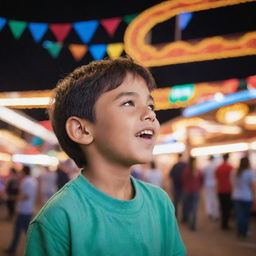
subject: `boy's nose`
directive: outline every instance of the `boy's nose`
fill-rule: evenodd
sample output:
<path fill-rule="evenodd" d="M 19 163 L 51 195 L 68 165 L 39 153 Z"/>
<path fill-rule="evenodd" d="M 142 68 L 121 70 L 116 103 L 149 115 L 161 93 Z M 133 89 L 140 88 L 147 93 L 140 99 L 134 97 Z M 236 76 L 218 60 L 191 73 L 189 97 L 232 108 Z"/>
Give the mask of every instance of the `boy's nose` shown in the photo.
<path fill-rule="evenodd" d="M 147 107 L 142 116 L 142 120 L 148 120 L 154 122 L 156 118 L 156 116 L 155 112 L 151 110 Z"/>

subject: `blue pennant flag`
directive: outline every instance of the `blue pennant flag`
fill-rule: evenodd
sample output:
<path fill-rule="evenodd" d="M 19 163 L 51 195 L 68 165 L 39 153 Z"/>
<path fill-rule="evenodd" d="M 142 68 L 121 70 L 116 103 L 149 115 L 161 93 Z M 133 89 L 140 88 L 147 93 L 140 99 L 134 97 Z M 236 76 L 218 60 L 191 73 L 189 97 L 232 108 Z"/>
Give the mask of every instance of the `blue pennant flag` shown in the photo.
<path fill-rule="evenodd" d="M 193 14 L 193 13 L 188 12 L 184 12 L 184 13 L 179 14 L 179 28 L 180 30 L 184 30 L 187 26 L 192 18 Z"/>
<path fill-rule="evenodd" d="M 73 24 L 73 27 L 79 36 L 82 41 L 86 44 L 89 43 L 97 28 L 99 24 L 100 23 L 96 20 L 91 20 L 89 21 L 77 22 Z"/>
<path fill-rule="evenodd" d="M 2 30 L 5 25 L 7 21 L 5 18 L 0 17 L 0 32 Z"/>
<path fill-rule="evenodd" d="M 48 28 L 48 24 L 46 23 L 29 23 L 29 25 L 28 26 L 31 33 L 35 42 L 39 42 L 42 38 L 46 32 Z"/>
<path fill-rule="evenodd" d="M 94 59 L 94 60 L 98 60 L 102 59 L 105 55 L 107 47 L 107 45 L 105 44 L 96 44 L 98 45 L 93 45 L 89 46 L 89 51 Z"/>

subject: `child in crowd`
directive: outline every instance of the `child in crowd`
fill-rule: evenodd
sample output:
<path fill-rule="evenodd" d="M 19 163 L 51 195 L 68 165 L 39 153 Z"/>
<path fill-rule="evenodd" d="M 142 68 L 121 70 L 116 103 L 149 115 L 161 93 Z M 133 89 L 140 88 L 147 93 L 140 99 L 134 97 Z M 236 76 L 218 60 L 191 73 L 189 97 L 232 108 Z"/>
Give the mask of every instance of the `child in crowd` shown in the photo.
<path fill-rule="evenodd" d="M 110 255 L 114 256 L 121 255 L 151 256 L 171 255 L 180 256 L 185 255 L 186 251 L 178 230 L 173 206 L 167 194 L 160 188 L 140 181 L 131 176 L 131 165 L 149 163 L 152 159 L 152 153 L 159 127 L 154 110 L 154 103 L 150 92 L 155 86 L 154 79 L 147 69 L 137 64 L 130 58 L 116 58 L 118 59 L 96 61 L 76 69 L 59 83 L 55 89 L 54 100 L 49 112 L 53 127 L 60 144 L 64 150 L 76 163 L 82 169 L 78 177 L 69 182 L 49 200 L 30 224 L 25 251 L 25 255 L 88 255 L 101 256 Z"/>

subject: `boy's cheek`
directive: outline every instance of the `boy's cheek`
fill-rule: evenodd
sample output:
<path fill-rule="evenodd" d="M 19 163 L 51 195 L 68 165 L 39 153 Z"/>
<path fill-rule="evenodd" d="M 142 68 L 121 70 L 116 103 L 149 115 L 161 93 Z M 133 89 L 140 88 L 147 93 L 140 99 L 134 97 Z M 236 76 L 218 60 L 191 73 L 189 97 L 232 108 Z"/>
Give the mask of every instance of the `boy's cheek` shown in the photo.
<path fill-rule="evenodd" d="M 156 136 L 158 136 L 160 129 L 160 124 L 158 120 L 156 118 L 156 127 L 155 132 L 156 130 Z"/>

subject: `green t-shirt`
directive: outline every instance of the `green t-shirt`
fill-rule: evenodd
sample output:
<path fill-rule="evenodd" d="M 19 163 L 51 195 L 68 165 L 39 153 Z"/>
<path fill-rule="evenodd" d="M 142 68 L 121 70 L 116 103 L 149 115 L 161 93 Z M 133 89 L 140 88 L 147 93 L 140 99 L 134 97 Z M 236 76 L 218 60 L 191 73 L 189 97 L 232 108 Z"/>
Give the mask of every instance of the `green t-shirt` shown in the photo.
<path fill-rule="evenodd" d="M 118 200 L 105 194 L 89 183 L 83 175 L 79 173 L 78 177 L 68 183 L 49 200 L 30 224 L 27 236 L 27 240 L 25 252 L 25 256 L 39 256 L 43 255 L 56 256 L 72 255 L 77 256 L 129 256 L 133 255 L 140 256 L 182 256 L 186 254 L 184 245 L 179 233 L 174 212 L 174 208 L 166 192 L 158 187 L 142 182 L 131 177 L 131 180 L 135 190 L 135 197 L 131 200 Z"/>

